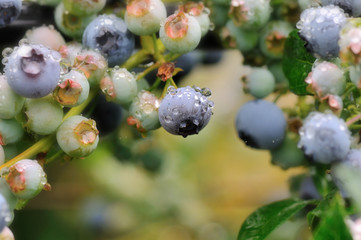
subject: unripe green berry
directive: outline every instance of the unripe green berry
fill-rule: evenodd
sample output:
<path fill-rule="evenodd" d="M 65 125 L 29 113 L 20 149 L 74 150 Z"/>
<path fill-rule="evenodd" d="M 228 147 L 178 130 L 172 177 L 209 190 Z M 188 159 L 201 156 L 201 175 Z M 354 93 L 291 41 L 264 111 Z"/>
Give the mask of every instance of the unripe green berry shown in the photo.
<path fill-rule="evenodd" d="M 25 106 L 25 113 L 27 121 L 26 126 L 28 128 L 32 131 L 40 135 L 47 135 L 55 132 L 59 125 L 61 124 L 63 116 L 63 110 L 61 105 L 57 102 L 50 96 L 34 99 L 26 99 Z"/>
<path fill-rule="evenodd" d="M 0 105 L 0 118 L 3 119 L 10 119 L 15 117 L 21 110 L 23 106 L 25 100 L 26 99 L 21 96 L 15 93 L 10 87 L 5 76 L 6 75 L 0 75 L 0 100 L 1 98 Z"/>
<path fill-rule="evenodd" d="M 44 187 L 47 182 L 46 175 L 39 163 L 35 160 L 25 159 L 18 162 L 11 166 L 10 166 L 8 175 L 6 176 L 6 180 L 9 185 L 12 192 L 15 196 L 21 199 L 27 200 L 32 198 L 39 194 Z"/>
<path fill-rule="evenodd" d="M 3 145 L 9 144 L 17 142 L 23 137 L 24 131 L 20 123 L 13 119 L 4 120 L 6 119 L 0 119 L 0 144 Z"/>
<path fill-rule="evenodd" d="M 67 154 L 72 157 L 84 157 L 90 154 L 97 146 L 99 139 L 99 133 L 96 127 L 96 124 L 94 120 L 85 118 L 85 117 L 78 115 L 67 118 L 62 124 L 61 124 L 57 131 L 56 137 L 59 145 L 62 150 Z"/>

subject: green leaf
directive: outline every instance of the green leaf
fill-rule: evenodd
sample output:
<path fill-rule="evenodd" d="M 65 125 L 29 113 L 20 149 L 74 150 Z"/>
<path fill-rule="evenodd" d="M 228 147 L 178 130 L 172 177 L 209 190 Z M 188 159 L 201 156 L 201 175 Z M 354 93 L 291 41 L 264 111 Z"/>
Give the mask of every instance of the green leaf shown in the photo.
<path fill-rule="evenodd" d="M 327 211 L 323 213 L 324 216 L 321 221 L 318 228 L 315 233 L 314 240 L 323 240 L 327 239 L 338 240 L 353 240 L 347 226 L 346 225 L 344 220 L 345 214 L 345 210 L 340 203 L 342 201 L 340 196 L 336 195 L 333 200 Z"/>
<path fill-rule="evenodd" d="M 262 207 L 257 210 L 250 215 L 244 222 L 241 227 L 237 240 L 260 240 L 264 239 L 278 226 L 287 220 L 302 209 L 308 204 L 312 201 L 306 201 L 291 199 L 285 199 L 287 200 L 278 201 Z"/>
<path fill-rule="evenodd" d="M 285 43 L 285 47 L 283 60 L 282 64 L 284 73 L 289 82 L 289 87 L 291 91 L 298 95 L 305 95 L 310 94 L 306 89 L 308 84 L 304 81 L 307 76 L 311 72 L 313 63 L 314 63 L 315 59 L 304 47 L 305 43 L 299 36 L 297 30 L 290 33 Z"/>
<path fill-rule="evenodd" d="M 331 204 L 334 197 L 337 192 L 336 190 L 332 190 L 317 206 L 317 207 L 308 213 L 307 216 L 308 225 L 313 229 L 317 223 L 316 220 L 320 219 L 325 212 L 329 209 Z"/>

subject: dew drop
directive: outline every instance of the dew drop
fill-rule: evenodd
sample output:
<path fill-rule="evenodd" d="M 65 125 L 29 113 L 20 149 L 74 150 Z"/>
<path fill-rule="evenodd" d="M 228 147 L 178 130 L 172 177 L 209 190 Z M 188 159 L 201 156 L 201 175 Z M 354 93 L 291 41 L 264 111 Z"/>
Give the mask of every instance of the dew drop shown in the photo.
<path fill-rule="evenodd" d="M 13 49 L 11 48 L 5 48 L 2 52 L 2 56 L 5 58 L 10 56 L 13 51 Z"/>

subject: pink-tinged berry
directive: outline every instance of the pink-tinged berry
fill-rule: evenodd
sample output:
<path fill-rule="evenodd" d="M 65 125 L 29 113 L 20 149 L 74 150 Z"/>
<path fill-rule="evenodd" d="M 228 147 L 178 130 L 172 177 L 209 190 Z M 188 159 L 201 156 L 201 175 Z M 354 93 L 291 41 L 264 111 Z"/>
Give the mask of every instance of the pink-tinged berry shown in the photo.
<path fill-rule="evenodd" d="M 201 36 L 203 36 L 207 33 L 210 28 L 210 23 L 209 14 L 210 12 L 208 8 L 206 8 L 202 2 L 193 2 L 189 1 L 191 2 L 187 2 L 184 4 L 179 6 L 179 11 L 183 11 L 191 16 L 195 17 L 199 24 L 201 29 Z"/>
<path fill-rule="evenodd" d="M 73 68 L 83 73 L 88 80 L 90 85 L 91 86 L 98 85 L 100 80 L 103 76 L 108 66 L 107 63 L 106 59 L 97 51 L 93 50 L 83 50 L 80 54 L 75 57 Z"/>
<path fill-rule="evenodd" d="M 175 53 L 184 53 L 189 52 L 195 49 L 199 43 L 201 38 L 201 31 L 200 26 L 198 22 L 194 17 L 187 14 L 182 11 L 180 11 L 168 17 L 161 25 L 159 35 L 162 42 L 166 48 L 168 50 Z"/>
<path fill-rule="evenodd" d="M 309 85 L 310 90 L 316 93 L 321 98 L 329 94 L 334 95 L 338 95 L 342 94 L 345 86 L 346 79 L 342 70 L 335 64 L 330 62 L 324 61 L 320 62 L 316 61 L 314 64 L 312 71 L 305 80 Z"/>
<path fill-rule="evenodd" d="M 0 100 L 1 98 L 0 105 L 0 119 L 10 119 L 15 117 L 21 110 L 23 106 L 25 100 L 26 99 L 14 92 L 9 85 L 7 81 L 6 76 L 2 75 L 0 75 Z"/>
<path fill-rule="evenodd" d="M 150 35 L 159 31 L 160 27 L 160 23 L 167 17 L 166 8 L 161 0 L 129 0 L 127 4 L 126 10 L 124 18 L 126 24 L 128 29 L 133 33 L 137 35 Z"/>
<path fill-rule="evenodd" d="M 44 187 L 47 183 L 46 175 L 39 163 L 35 160 L 25 159 L 16 163 L 9 168 L 9 172 L 6 177 L 6 180 L 13 194 L 17 197 L 21 199 L 27 200 L 32 198 L 39 194 Z"/>
<path fill-rule="evenodd" d="M 68 107 L 73 107 L 78 105 L 84 102 L 88 98 L 89 92 L 89 83 L 87 79 L 84 74 L 74 70 L 72 70 L 66 74 L 62 76 L 62 79 L 53 93 L 54 98 L 62 105 Z"/>
<path fill-rule="evenodd" d="M 14 236 L 11 230 L 7 227 L 6 227 L 1 231 L 0 235 L 0 239 L 3 240 L 15 240 Z"/>
<path fill-rule="evenodd" d="M 160 104 L 159 99 L 153 94 L 148 91 L 141 91 L 133 101 L 129 109 L 129 116 L 127 120 L 129 125 L 135 125 L 139 132 L 145 132 L 159 128 L 160 126 L 158 111 Z"/>
<path fill-rule="evenodd" d="M 67 118 L 61 125 L 58 129 L 56 135 L 58 144 L 63 151 L 67 154 L 72 157 L 84 157 L 92 153 L 96 149 L 99 139 L 99 131 L 97 130 L 95 120 L 89 119 L 79 115 L 78 115 Z"/>
<path fill-rule="evenodd" d="M 361 20 L 357 18 L 358 19 L 354 19 L 348 20 L 348 23 L 341 29 L 340 36 L 339 44 L 340 48 L 340 52 L 339 54 L 342 61 L 351 65 L 359 65 L 361 62 Z"/>
<path fill-rule="evenodd" d="M 100 87 L 102 91 L 105 95 L 108 101 L 113 101 L 124 106 L 127 106 L 134 99 L 137 94 L 137 83 L 135 78 L 133 74 L 131 74 L 128 70 L 124 68 L 114 67 L 113 69 L 108 71 L 103 78 L 100 83 Z"/>
<path fill-rule="evenodd" d="M 68 65 L 69 67 L 73 65 L 76 57 L 77 56 L 82 52 L 82 46 L 80 43 L 76 42 L 71 42 L 64 45 L 62 45 L 58 50 L 62 57 L 62 62 Z"/>
<path fill-rule="evenodd" d="M 47 26 L 43 26 L 37 27 L 27 31 L 25 36 L 29 43 L 30 44 L 41 44 L 47 47 L 57 51 L 59 50 L 60 46 L 65 45 L 65 41 L 61 34 L 51 25 Z"/>

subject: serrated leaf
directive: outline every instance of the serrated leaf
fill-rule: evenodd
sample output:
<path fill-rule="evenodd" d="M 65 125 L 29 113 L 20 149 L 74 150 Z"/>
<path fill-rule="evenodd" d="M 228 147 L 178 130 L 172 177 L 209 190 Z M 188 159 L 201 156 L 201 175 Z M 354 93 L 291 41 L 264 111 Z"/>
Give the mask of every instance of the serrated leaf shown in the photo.
<path fill-rule="evenodd" d="M 306 206 L 311 201 L 306 201 L 291 199 L 285 199 L 287 200 L 278 201 L 262 207 L 254 212 L 246 219 L 242 225 L 237 240 L 260 240 L 264 239 L 278 226 L 287 220 Z"/>
<path fill-rule="evenodd" d="M 324 213 L 320 223 L 316 231 L 314 236 L 314 240 L 323 240 L 327 239 L 338 240 L 353 240 L 347 226 L 344 220 L 345 214 L 345 210 L 340 203 L 341 201 L 341 197 L 336 195 L 333 199 L 332 203 Z"/>
<path fill-rule="evenodd" d="M 298 95 L 305 95 L 310 94 L 306 88 L 308 84 L 305 81 L 305 79 L 311 71 L 315 58 L 308 52 L 304 46 L 305 42 L 299 37 L 297 30 L 292 31 L 286 40 L 285 45 L 284 55 L 282 63 L 284 73 L 289 82 L 289 87 L 292 92 Z"/>

